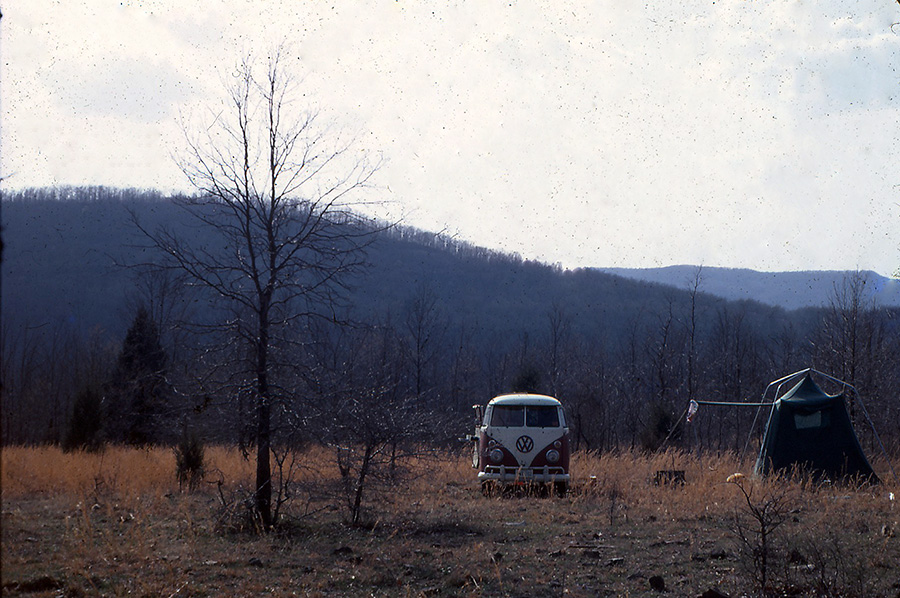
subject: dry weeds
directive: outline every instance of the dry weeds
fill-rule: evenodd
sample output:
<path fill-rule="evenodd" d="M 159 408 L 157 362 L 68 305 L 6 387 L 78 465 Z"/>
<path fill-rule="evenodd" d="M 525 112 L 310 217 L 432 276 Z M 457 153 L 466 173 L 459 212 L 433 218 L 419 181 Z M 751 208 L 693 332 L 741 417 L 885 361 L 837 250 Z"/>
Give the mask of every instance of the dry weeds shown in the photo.
<path fill-rule="evenodd" d="M 6 448 L 2 452 L 2 595 L 61 596 L 336 596 L 656 596 L 660 577 L 668 596 L 698 596 L 713 586 L 733 596 L 753 594 L 752 572 L 731 529 L 744 500 L 726 477 L 747 468 L 726 457 L 698 457 L 672 452 L 658 456 L 577 454 L 573 459 L 574 489 L 566 499 L 536 497 L 525 492 L 490 498 L 481 496 L 466 450 L 420 460 L 395 485 L 382 485 L 371 503 L 368 527 L 345 526 L 331 491 L 337 475 L 329 451 L 315 448 L 304 453 L 296 495 L 282 527 L 266 536 L 234 532 L 219 525 L 220 491 L 237 494 L 250 486 L 254 468 L 234 449 L 208 448 L 207 484 L 197 493 L 179 493 L 172 450 L 111 448 L 100 454 L 65 454 L 53 448 Z M 888 494 L 900 495 L 898 485 L 890 480 L 878 488 L 857 491 L 786 484 L 793 501 L 777 547 L 779 590 L 801 595 L 896 596 L 900 593 L 900 509 Z M 684 470 L 686 484 L 654 485 L 655 471 Z M 761 493 L 777 483 L 747 479 Z"/>

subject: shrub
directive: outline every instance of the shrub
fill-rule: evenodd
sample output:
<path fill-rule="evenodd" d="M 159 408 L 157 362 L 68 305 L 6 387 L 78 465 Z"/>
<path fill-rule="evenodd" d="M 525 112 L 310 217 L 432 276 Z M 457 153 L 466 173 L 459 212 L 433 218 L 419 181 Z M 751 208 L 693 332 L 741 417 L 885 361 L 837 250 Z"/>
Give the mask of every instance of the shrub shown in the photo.
<path fill-rule="evenodd" d="M 99 392 L 94 388 L 88 387 L 81 390 L 75 398 L 72 416 L 68 423 L 63 442 L 63 451 L 70 452 L 76 450 L 84 450 L 95 452 L 101 449 L 103 445 L 101 433 L 103 418 L 102 399 Z"/>
<path fill-rule="evenodd" d="M 189 490 L 194 490 L 202 480 L 205 472 L 205 448 L 202 442 L 194 432 L 185 432 L 174 450 L 176 461 L 176 475 L 180 488 L 183 489 L 186 483 Z"/>
<path fill-rule="evenodd" d="M 752 575 L 758 590 L 759 596 L 766 597 L 774 593 L 774 564 L 784 561 L 782 539 L 776 535 L 776 531 L 788 520 L 791 510 L 796 506 L 795 487 L 780 480 L 751 480 L 740 474 L 732 474 L 727 481 L 738 489 L 742 498 L 742 508 L 736 509 L 731 530 L 737 539 L 744 564 Z"/>

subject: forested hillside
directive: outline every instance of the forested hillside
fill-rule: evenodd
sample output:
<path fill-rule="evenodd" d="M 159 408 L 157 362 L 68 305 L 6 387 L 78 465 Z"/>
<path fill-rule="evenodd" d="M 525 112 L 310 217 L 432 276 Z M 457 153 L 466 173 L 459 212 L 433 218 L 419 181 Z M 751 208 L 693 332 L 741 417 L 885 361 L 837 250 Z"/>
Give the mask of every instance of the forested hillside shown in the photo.
<path fill-rule="evenodd" d="M 381 233 L 367 249 L 368 268 L 363 276 L 353 277 L 347 301 L 359 317 L 370 321 L 403 314 L 419 294 L 434 295 L 439 309 L 454 326 L 473 327 L 506 335 L 538 331 L 553 308 L 562 309 L 581 334 L 615 346 L 635 320 L 666 308 L 683 309 L 690 294 L 687 289 L 644 283 L 587 269 L 568 271 L 459 242 L 428 232 L 398 226 Z M 191 225 L 183 211 L 155 192 L 94 188 L 38 190 L 6 195 L 3 213 L 6 247 L 4 267 L 4 313 L 13 329 L 16 323 L 32 328 L 59 328 L 84 334 L 98 330 L 117 336 L 123 335 L 146 283 L 132 266 L 153 258 L 144 237 L 133 220 L 150 230 L 164 223 L 186 231 Z M 777 330 L 790 319 L 781 309 L 747 302 L 742 308 L 753 314 L 758 325 Z M 701 292 L 697 299 L 705 311 L 727 303 Z"/>
<path fill-rule="evenodd" d="M 443 443 L 467 432 L 470 406 L 505 391 L 522 388 L 557 395 L 568 407 L 578 447 L 605 450 L 623 446 L 657 447 L 668 434 L 691 398 L 755 401 L 770 380 L 811 365 L 857 385 L 872 418 L 888 445 L 900 449 L 900 311 L 869 305 L 860 282 L 850 274 L 825 308 L 790 311 L 750 301 L 732 302 L 705 294 L 702 283 L 676 288 L 636 281 L 590 269 L 569 271 L 472 246 L 426 232 L 396 226 L 372 235 L 366 250 L 367 269 L 346 281 L 347 291 L 334 299 L 332 322 L 314 319 L 295 322 L 294 342 L 281 348 L 274 372 L 278 379 L 280 435 L 287 439 L 299 433 L 310 439 L 313 415 L 326 417 L 324 406 L 353 395 L 360 406 L 354 418 L 401 405 L 444 423 L 426 434 Z M 122 430 L 142 419 L 153 422 L 140 428 L 147 441 L 170 442 L 188 427 L 209 438 L 252 442 L 239 350 L 229 340 L 196 324 L 245 315 L 168 272 L 132 266 L 157 260 L 134 221 L 150 231 L 163 224 L 182 231 L 212 252 L 218 251 L 214 236 L 192 224 L 171 200 L 155 192 L 94 188 L 36 190 L 7 194 L 3 197 L 3 442 L 65 442 L 83 410 L 97 401 L 98 438 L 129 440 Z M 669 441 L 699 449 L 740 449 L 750 433 L 747 412 L 706 410 L 687 430 L 674 433 Z M 141 335 L 163 351 L 152 387 L 135 404 L 135 379 L 123 356 Z M 872 436 L 861 429 L 868 450 L 876 446 Z"/>

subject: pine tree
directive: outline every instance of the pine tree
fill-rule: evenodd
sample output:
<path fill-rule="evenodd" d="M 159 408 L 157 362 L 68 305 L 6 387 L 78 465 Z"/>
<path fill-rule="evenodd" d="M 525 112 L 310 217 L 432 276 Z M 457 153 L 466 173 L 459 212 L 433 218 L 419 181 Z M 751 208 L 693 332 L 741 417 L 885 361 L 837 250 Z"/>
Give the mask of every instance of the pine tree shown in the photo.
<path fill-rule="evenodd" d="M 111 387 L 110 418 L 112 425 L 110 435 L 113 439 L 137 445 L 147 444 L 159 440 L 161 431 L 161 418 L 164 412 L 167 387 L 166 380 L 166 355 L 161 345 L 159 331 L 146 308 L 142 306 L 138 310 L 124 340 Z"/>
<path fill-rule="evenodd" d="M 103 423 L 102 402 L 101 396 L 94 387 L 86 387 L 79 392 L 75 399 L 72 416 L 69 422 L 63 442 L 63 448 L 67 451 L 80 450 L 95 451 L 102 448 L 101 428 Z"/>

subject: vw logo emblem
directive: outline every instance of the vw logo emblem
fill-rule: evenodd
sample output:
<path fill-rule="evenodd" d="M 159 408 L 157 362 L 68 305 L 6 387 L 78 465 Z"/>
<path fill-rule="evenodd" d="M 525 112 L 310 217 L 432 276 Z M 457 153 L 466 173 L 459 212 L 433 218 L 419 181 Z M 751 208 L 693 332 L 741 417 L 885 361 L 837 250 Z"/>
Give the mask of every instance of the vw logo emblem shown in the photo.
<path fill-rule="evenodd" d="M 518 451 L 522 453 L 526 453 L 530 452 L 533 448 L 533 441 L 528 435 L 523 435 L 517 439 L 516 443 L 516 447 Z"/>

